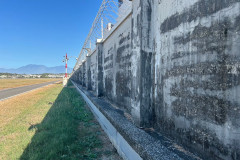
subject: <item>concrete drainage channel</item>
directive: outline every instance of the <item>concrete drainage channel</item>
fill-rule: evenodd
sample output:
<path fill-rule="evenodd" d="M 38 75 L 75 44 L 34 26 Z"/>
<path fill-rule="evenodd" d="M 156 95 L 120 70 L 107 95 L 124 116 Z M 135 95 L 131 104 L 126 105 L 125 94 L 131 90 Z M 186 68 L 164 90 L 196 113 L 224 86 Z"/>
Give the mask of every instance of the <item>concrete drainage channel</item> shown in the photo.
<path fill-rule="evenodd" d="M 157 138 L 152 136 L 143 130 L 136 127 L 133 123 L 126 119 L 124 115 L 123 111 L 114 108 L 107 102 L 104 99 L 96 97 L 90 92 L 86 90 L 72 81 L 72 82 L 78 91 L 86 102 L 96 118 L 114 146 L 117 150 L 120 156 L 125 160 L 140 160 L 144 159 L 149 160 L 179 160 L 186 159 L 190 160 L 201 159 L 182 148 L 179 150 L 172 146 L 176 145 L 176 144 L 163 138 Z"/>
<path fill-rule="evenodd" d="M 128 143 L 123 137 L 117 130 L 108 120 L 99 110 L 92 102 L 77 86 L 74 82 L 72 82 L 78 91 L 84 99 L 92 111 L 94 115 L 100 124 L 103 129 L 106 133 L 121 157 L 126 160 L 142 160 L 142 159 L 138 154 Z"/>

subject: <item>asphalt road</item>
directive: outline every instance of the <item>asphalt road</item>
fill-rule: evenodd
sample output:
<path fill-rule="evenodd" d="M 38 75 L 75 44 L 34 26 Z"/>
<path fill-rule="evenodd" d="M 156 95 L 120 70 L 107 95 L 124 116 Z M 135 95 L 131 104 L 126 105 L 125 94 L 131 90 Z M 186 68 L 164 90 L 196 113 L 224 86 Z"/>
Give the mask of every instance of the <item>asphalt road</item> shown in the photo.
<path fill-rule="evenodd" d="M 44 86 L 58 82 L 59 81 L 51 81 L 53 82 L 48 82 L 37 84 L 25 86 L 21 87 L 8 89 L 2 90 L 0 90 L 0 101 L 7 99 L 22 93 L 33 90 L 39 88 L 44 87 Z"/>

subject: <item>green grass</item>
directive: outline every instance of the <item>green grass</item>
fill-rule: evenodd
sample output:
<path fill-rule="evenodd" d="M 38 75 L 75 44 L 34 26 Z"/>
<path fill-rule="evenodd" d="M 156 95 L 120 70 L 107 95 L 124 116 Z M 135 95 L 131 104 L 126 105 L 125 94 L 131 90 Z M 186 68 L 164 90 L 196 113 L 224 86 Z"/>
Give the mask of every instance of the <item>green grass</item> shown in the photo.
<path fill-rule="evenodd" d="M 36 159 L 34 160 L 46 159 L 93 159 L 97 157 L 97 152 L 93 151 L 97 147 L 101 147 L 101 143 L 97 135 L 98 132 L 92 132 L 95 128 L 96 123 L 92 123 L 93 116 L 84 106 L 83 100 L 79 100 L 79 95 L 74 88 L 64 88 L 47 114 L 42 123 L 31 127 L 31 129 L 36 129 L 36 133 L 31 142 L 27 148 L 24 152 L 20 159 L 24 160 L 27 159 Z M 88 128 L 93 126 L 93 128 Z"/>
<path fill-rule="evenodd" d="M 97 148 L 102 148 L 102 143 L 98 136 L 101 134 L 99 125 L 96 122 L 92 114 L 85 106 L 83 101 L 75 89 L 70 86 L 73 84 L 69 84 L 70 87 L 61 89 L 63 88 L 59 84 L 45 92 L 38 94 L 43 94 L 41 99 L 37 101 L 34 105 L 28 107 L 5 127 L 0 130 L 0 137 L 7 137 L 8 139 L 4 141 L 4 144 L 0 145 L 0 158 L 6 159 L 35 160 L 58 160 L 62 159 L 66 160 L 85 159 L 83 160 L 95 159 L 101 155 Z M 41 122 L 33 124 L 29 124 L 29 120 L 34 122 L 34 116 L 41 116 L 42 114 L 44 118 Z M 11 141 L 8 137 L 14 135 Z M 55 102 L 52 104 L 48 102 L 50 102 Z"/>

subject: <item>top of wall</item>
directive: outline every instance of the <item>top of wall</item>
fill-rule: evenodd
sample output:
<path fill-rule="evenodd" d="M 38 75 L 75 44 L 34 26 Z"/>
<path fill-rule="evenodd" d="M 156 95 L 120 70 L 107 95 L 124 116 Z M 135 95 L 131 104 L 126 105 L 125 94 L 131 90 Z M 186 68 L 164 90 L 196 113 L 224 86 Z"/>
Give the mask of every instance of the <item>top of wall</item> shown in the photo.
<path fill-rule="evenodd" d="M 109 31 L 104 32 L 104 41 L 109 38 L 109 35 L 110 37 L 112 33 L 125 21 L 132 12 L 132 2 L 128 0 L 125 0 L 124 2 L 119 9 L 119 16 L 117 20 L 117 22 L 118 23 L 114 24 L 113 28 Z"/>

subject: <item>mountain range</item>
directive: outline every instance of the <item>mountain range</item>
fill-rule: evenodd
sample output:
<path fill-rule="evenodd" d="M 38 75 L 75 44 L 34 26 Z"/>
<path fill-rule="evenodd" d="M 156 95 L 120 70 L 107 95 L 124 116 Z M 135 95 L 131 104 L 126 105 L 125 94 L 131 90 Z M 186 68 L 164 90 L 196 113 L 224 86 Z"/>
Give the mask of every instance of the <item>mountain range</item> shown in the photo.
<path fill-rule="evenodd" d="M 65 67 L 63 66 L 47 67 L 43 65 L 39 65 L 32 64 L 24 66 L 23 66 L 19 68 L 14 69 L 10 69 L 0 68 L 0 73 L 8 73 L 25 74 L 37 74 L 50 73 L 54 74 L 65 73 Z M 68 68 L 68 73 L 72 72 L 73 69 L 72 68 Z"/>

